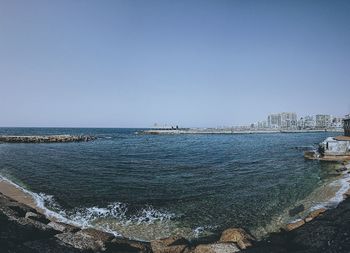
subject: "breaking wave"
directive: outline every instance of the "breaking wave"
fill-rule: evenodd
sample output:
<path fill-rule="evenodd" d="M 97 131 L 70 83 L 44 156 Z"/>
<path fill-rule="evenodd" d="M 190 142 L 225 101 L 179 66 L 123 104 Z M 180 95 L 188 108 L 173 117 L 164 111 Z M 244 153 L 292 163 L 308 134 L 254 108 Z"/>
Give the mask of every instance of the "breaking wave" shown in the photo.
<path fill-rule="evenodd" d="M 105 207 L 100 207 L 96 206 L 84 208 L 77 208 L 70 210 L 63 209 L 55 199 L 53 195 L 49 195 L 42 193 L 36 193 L 28 190 L 15 183 L 7 178 L 0 175 L 0 181 L 5 181 L 29 195 L 33 198 L 37 207 L 45 212 L 44 214 L 59 221 L 67 223 L 84 228 L 89 227 L 93 227 L 112 233 L 117 236 L 123 235 L 114 227 L 145 226 L 157 223 L 166 223 L 175 219 L 176 215 L 165 210 L 158 210 L 149 205 L 146 206 L 137 211 L 133 214 L 128 214 L 129 209 L 127 204 L 119 202 L 115 202 L 110 204 Z"/>

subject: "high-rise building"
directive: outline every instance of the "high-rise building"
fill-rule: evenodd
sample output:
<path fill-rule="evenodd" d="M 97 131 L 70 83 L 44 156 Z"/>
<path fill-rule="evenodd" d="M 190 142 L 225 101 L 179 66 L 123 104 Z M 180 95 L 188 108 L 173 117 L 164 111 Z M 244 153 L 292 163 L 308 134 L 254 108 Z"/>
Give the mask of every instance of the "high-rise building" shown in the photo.
<path fill-rule="evenodd" d="M 269 128 L 286 128 L 288 129 L 297 127 L 297 117 L 296 113 L 284 112 L 282 113 L 274 114 L 270 114 L 268 117 L 267 124 Z"/>
<path fill-rule="evenodd" d="M 304 117 L 304 123 L 303 128 L 306 129 L 310 129 L 315 128 L 316 124 L 316 122 L 314 116 L 308 115 Z"/>
<path fill-rule="evenodd" d="M 331 127 L 334 128 L 343 128 L 343 123 L 344 119 L 341 117 L 333 117 L 331 121 Z"/>
<path fill-rule="evenodd" d="M 297 126 L 297 115 L 296 113 L 284 112 L 282 113 L 281 114 L 281 127 L 284 128 L 296 128 Z"/>
<path fill-rule="evenodd" d="M 281 124 L 281 115 L 279 114 L 270 114 L 269 116 L 268 114 L 267 124 L 269 128 L 280 128 Z"/>
<path fill-rule="evenodd" d="M 322 114 L 318 114 L 317 116 L 316 114 L 316 128 L 322 129 L 329 128 L 331 125 L 331 119 L 332 119 L 331 115 Z"/>

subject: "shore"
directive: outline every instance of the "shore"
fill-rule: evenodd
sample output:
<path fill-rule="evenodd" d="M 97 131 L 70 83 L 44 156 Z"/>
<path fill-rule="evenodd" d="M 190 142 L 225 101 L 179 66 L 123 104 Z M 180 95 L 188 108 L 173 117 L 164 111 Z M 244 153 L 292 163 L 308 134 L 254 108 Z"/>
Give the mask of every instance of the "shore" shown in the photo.
<path fill-rule="evenodd" d="M 39 205 L 32 194 L 2 177 L 0 181 L 0 244 L 10 252 L 47 252 L 48 248 L 57 248 L 61 250 L 56 252 L 98 252 L 102 250 L 106 252 L 153 252 L 157 253 L 166 252 L 176 253 L 185 252 L 201 253 L 208 252 L 236 252 L 240 251 L 253 252 L 302 252 L 325 252 L 350 252 L 350 229 L 350 198 L 343 201 L 337 208 L 328 210 L 322 208 L 318 208 L 302 219 L 286 225 L 281 232 L 273 233 L 262 241 L 257 241 L 242 229 L 238 228 L 226 229 L 222 234 L 208 238 L 200 238 L 190 242 L 184 238 L 178 237 L 173 237 L 147 242 L 136 241 L 126 238 L 116 237 L 112 234 L 90 228 L 82 228 L 74 224 L 63 223 L 56 217 Z M 350 196 L 350 191 L 342 193 L 345 198 Z M 347 164 L 347 171 L 342 173 L 347 173 L 350 168 L 350 164 Z"/>
<path fill-rule="evenodd" d="M 151 134 L 155 135 L 160 134 L 166 134 L 170 135 L 173 134 L 260 134 L 283 133 L 310 133 L 331 132 L 343 132 L 343 130 L 335 129 L 324 129 L 302 130 L 288 130 L 278 129 L 274 130 L 274 129 L 251 130 L 240 130 L 228 128 L 187 128 L 185 129 L 154 129 L 146 130 L 136 133 L 139 134 Z"/>

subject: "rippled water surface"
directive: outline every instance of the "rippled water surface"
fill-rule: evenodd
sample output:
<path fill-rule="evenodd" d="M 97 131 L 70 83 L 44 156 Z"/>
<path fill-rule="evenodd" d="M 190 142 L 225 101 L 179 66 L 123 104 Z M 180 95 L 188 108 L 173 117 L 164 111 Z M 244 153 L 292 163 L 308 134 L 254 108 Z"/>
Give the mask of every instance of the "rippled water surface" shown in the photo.
<path fill-rule="evenodd" d="M 75 129 L 1 128 L 0 134 L 90 134 L 99 137 L 95 141 L 84 143 L 29 144 L 0 144 L 0 173 L 33 192 L 41 193 L 41 199 L 47 207 L 63 216 L 83 225 L 91 225 L 128 236 L 147 240 L 173 234 L 180 234 L 191 237 L 219 231 L 231 226 L 237 226 L 249 229 L 258 235 L 268 230 L 271 223 L 283 220 L 282 215 L 331 179 L 332 164 L 304 160 L 303 151 L 312 147 L 327 137 L 337 135 L 333 133 L 215 135 L 145 135 L 135 134 L 136 129 Z"/>

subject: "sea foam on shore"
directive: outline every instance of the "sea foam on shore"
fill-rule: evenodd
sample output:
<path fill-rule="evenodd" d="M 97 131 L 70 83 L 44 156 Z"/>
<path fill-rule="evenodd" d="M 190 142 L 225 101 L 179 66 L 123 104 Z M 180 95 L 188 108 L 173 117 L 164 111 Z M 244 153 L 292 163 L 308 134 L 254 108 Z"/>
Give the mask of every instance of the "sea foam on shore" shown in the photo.
<path fill-rule="evenodd" d="M 172 231 L 176 231 L 190 237 L 199 237 L 211 230 L 214 226 L 208 226 L 198 227 L 194 229 L 175 227 L 180 225 L 176 223 L 176 215 L 170 212 L 157 210 L 149 206 L 144 207 L 135 215 L 127 215 L 128 208 L 126 204 L 119 202 L 115 202 L 103 207 L 96 206 L 84 208 L 76 208 L 72 210 L 65 210 L 55 201 L 54 196 L 41 193 L 35 193 L 15 183 L 4 176 L 0 176 L 0 192 L 15 198 L 18 202 L 25 202 L 52 219 L 84 228 L 90 227 L 94 227 L 101 230 L 112 233 L 116 236 L 125 236 L 131 238 L 142 240 L 150 240 L 154 237 L 161 237 L 170 236 Z M 257 238 L 261 238 L 269 233 L 278 231 L 279 228 L 290 222 L 303 218 L 309 213 L 317 209 L 324 208 L 334 208 L 344 199 L 344 195 L 349 189 L 349 184 L 350 174 L 344 172 L 341 177 L 323 186 L 330 189 L 333 192 L 329 199 L 321 201 L 318 199 L 325 188 L 319 188 L 306 199 L 300 203 L 306 203 L 306 209 L 298 217 L 291 221 L 287 214 L 287 210 L 280 216 L 272 220 L 270 225 L 251 231 Z M 17 190 L 17 195 L 15 197 L 10 191 L 4 192 L 4 186 L 11 187 Z M 19 190 L 24 195 L 18 194 Z M 148 237 L 149 233 L 152 236 Z"/>

